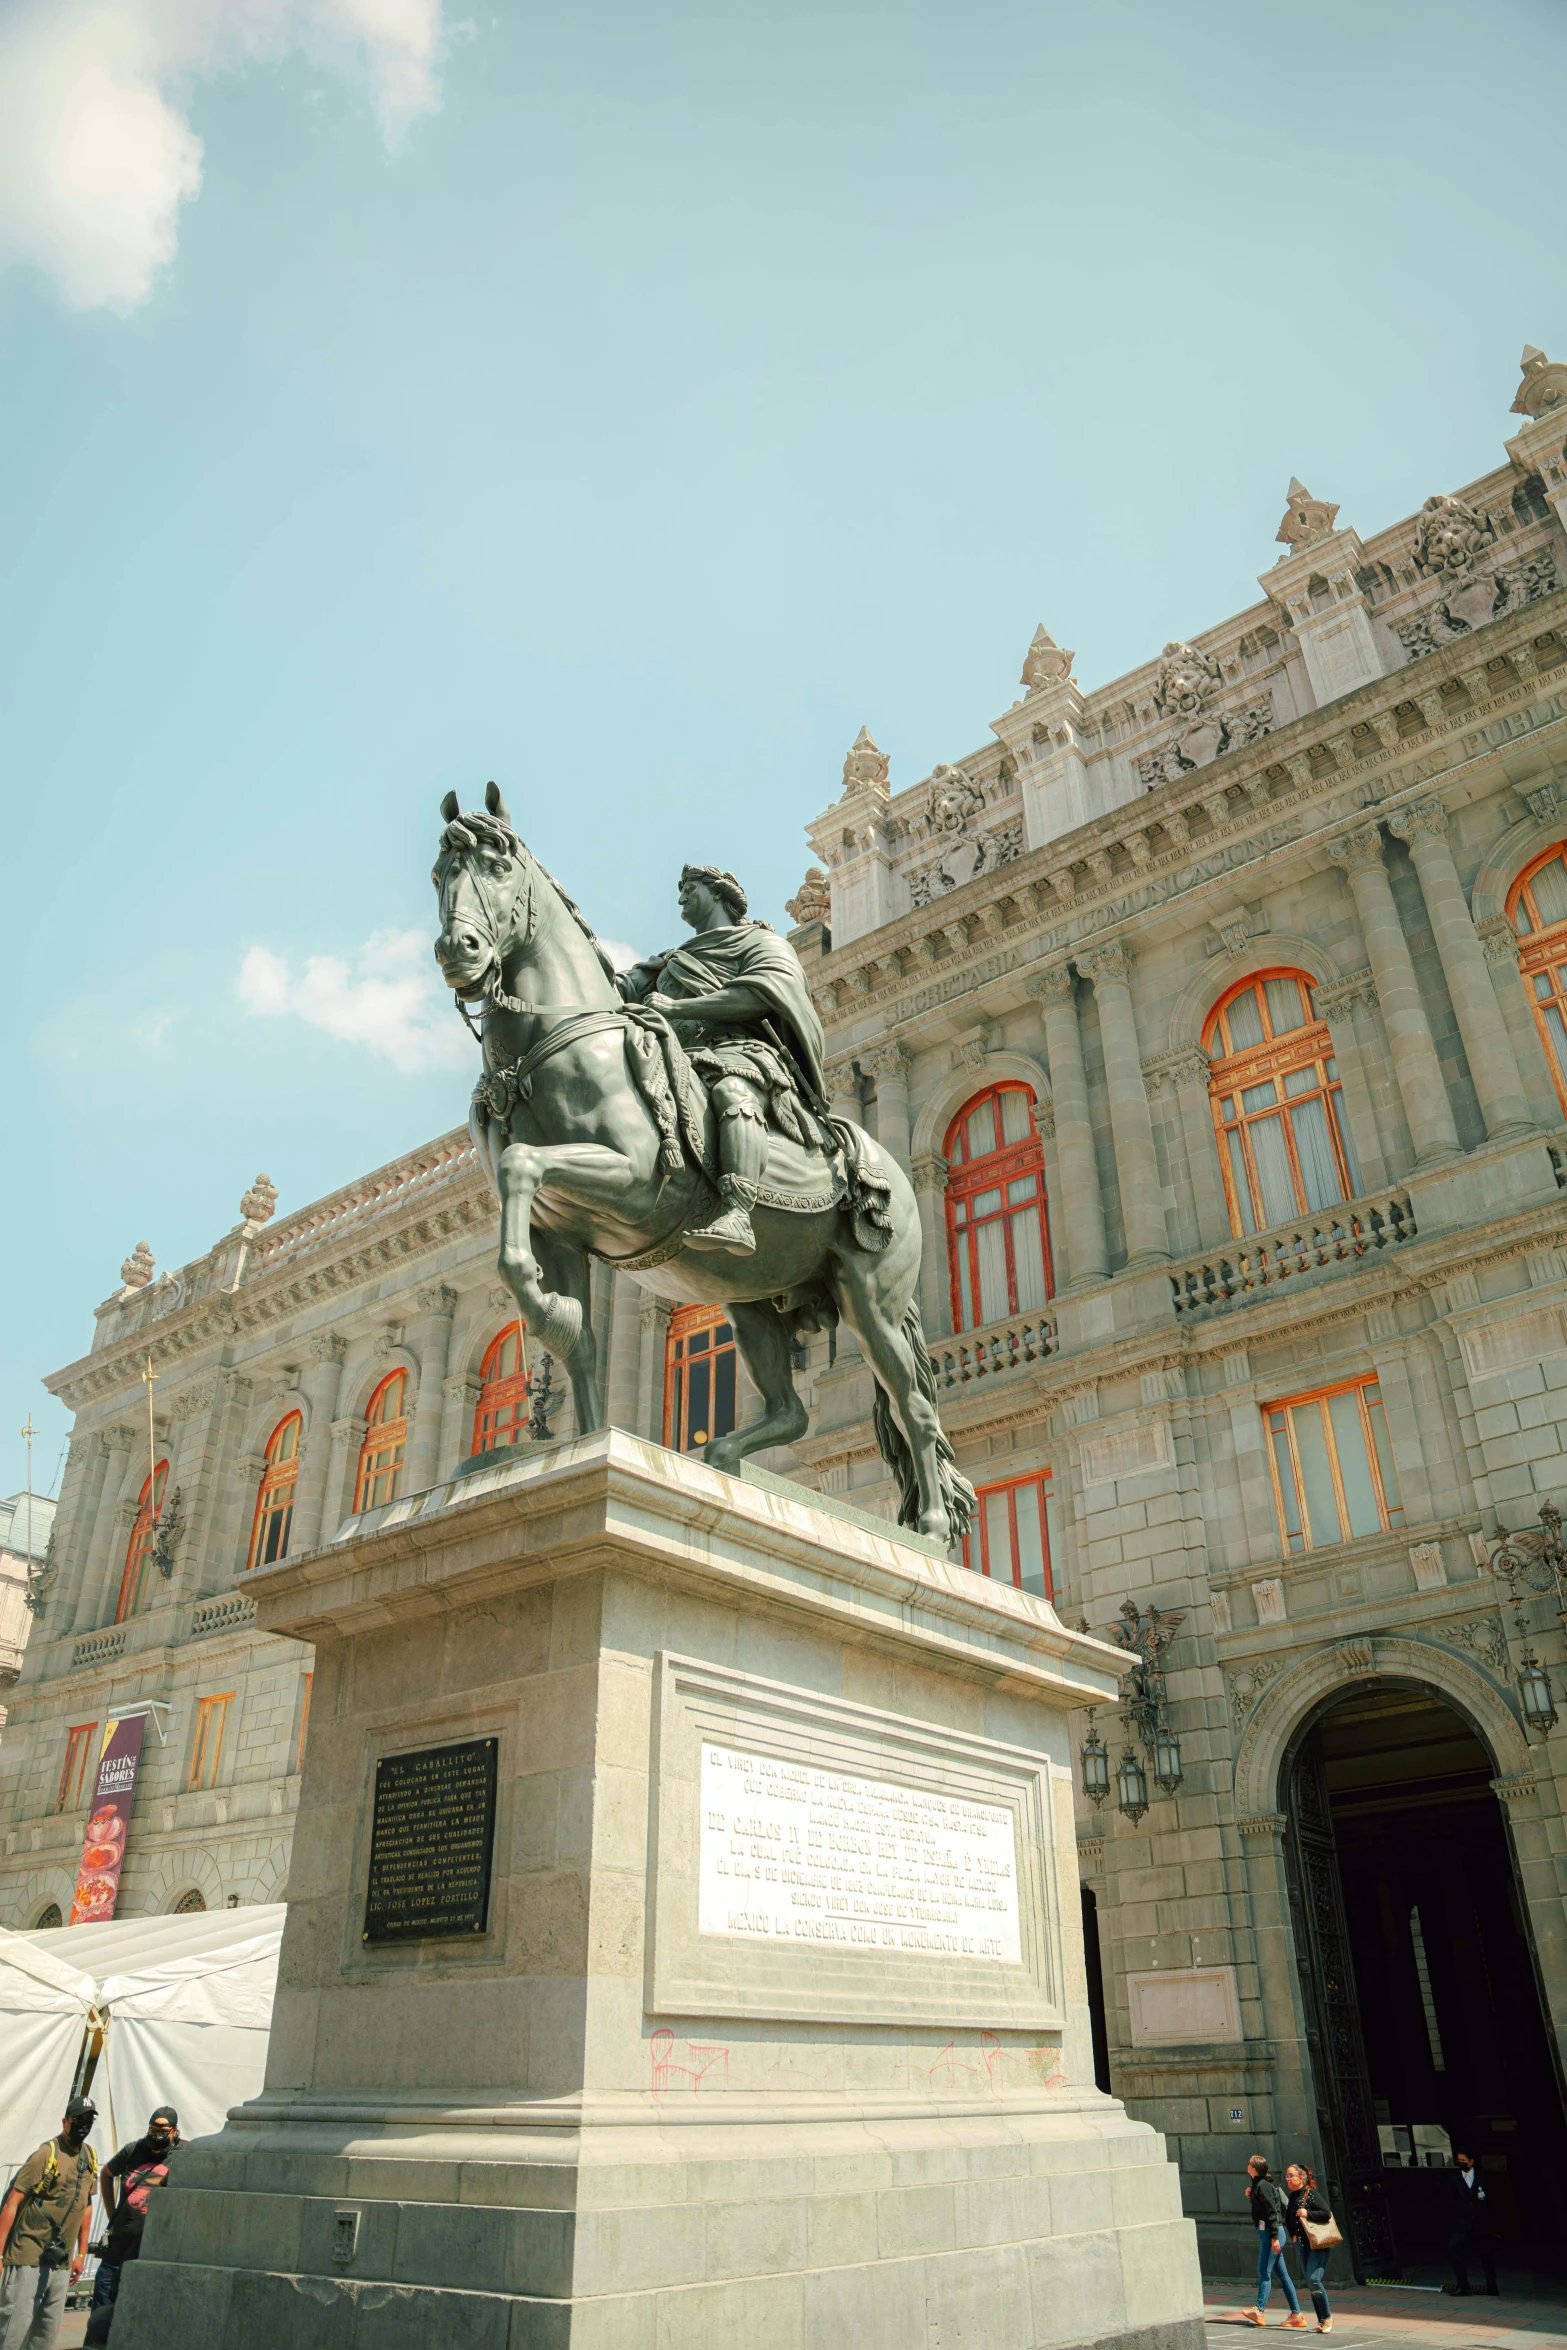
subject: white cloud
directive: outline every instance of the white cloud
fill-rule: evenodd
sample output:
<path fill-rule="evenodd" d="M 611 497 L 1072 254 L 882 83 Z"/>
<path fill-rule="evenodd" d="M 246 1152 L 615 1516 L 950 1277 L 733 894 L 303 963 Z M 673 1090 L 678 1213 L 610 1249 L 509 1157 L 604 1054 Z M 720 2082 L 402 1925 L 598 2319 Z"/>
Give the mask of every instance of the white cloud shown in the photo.
<path fill-rule="evenodd" d="M 374 932 L 350 959 L 329 955 L 309 956 L 297 976 L 291 960 L 261 945 L 250 948 L 242 958 L 235 989 L 242 1006 L 259 1017 L 295 1017 L 339 1040 L 362 1046 L 409 1075 L 444 1067 L 477 1068 L 476 1047 L 462 1026 L 452 996 L 435 971 L 428 934 L 420 930 Z"/>
<path fill-rule="evenodd" d="M 203 150 L 186 113 L 194 82 L 249 63 L 275 62 L 294 52 L 368 86 L 384 138 L 394 145 L 415 118 L 438 104 L 437 69 L 442 49 L 441 0 L 12 0 L 0 10 L 0 263 L 28 263 L 50 274 L 69 307 L 127 312 L 145 299 L 175 253 L 179 209 L 200 187 Z"/>
<path fill-rule="evenodd" d="M 641 959 L 642 951 L 626 942 L 601 936 L 599 942 L 608 956 L 615 971 L 627 971 Z"/>

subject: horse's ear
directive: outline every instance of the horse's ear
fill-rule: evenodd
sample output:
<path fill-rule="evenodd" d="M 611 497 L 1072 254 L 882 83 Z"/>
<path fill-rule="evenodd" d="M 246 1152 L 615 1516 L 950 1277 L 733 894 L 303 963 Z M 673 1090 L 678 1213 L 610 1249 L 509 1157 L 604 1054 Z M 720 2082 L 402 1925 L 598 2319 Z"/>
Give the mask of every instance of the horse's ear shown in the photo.
<path fill-rule="evenodd" d="M 497 784 L 492 781 L 487 784 L 485 794 L 485 803 L 490 814 L 502 822 L 509 824 L 510 818 L 503 797 Z"/>
<path fill-rule="evenodd" d="M 448 791 L 441 802 L 441 813 L 444 820 L 448 823 L 455 821 L 460 813 L 458 797 L 454 791 Z"/>

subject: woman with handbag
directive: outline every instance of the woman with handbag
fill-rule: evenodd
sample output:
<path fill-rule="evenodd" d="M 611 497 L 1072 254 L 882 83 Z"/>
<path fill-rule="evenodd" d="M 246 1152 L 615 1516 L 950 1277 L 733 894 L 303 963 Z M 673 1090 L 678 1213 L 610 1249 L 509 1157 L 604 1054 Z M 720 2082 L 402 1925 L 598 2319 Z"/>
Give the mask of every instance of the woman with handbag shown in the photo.
<path fill-rule="evenodd" d="M 1327 2201 L 1318 2188 L 1314 2172 L 1304 2164 L 1292 2163 L 1286 2169 L 1285 2184 L 1288 2191 L 1285 2222 L 1287 2232 L 1300 2247 L 1306 2284 L 1317 2316 L 1316 2330 L 1321 2333 L 1332 2330 L 1332 2314 L 1325 2288 L 1325 2275 L 1332 2247 L 1343 2240 Z"/>

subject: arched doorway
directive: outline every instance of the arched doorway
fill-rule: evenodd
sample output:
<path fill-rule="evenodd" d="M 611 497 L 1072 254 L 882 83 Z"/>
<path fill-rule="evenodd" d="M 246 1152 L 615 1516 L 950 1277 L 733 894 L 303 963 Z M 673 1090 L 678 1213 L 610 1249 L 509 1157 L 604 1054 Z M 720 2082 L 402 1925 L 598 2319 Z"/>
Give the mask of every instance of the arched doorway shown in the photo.
<path fill-rule="evenodd" d="M 1298 1729 L 1281 1772 L 1291 1910 L 1324 2164 L 1360 2277 L 1441 2262 L 1448 2227 L 1446 2171 L 1455 2146 L 1478 2157 L 1504 2259 L 1516 2244 L 1518 2264 L 1539 2265 L 1519 2226 L 1529 2179 L 1557 2175 L 1567 2154 L 1567 2134 L 1555 2048 L 1543 2018 L 1533 1951 L 1504 1812 L 1490 1785 L 1496 1765 L 1473 1724 L 1448 1700 L 1415 1683 L 1375 1679 L 1323 1701 Z"/>

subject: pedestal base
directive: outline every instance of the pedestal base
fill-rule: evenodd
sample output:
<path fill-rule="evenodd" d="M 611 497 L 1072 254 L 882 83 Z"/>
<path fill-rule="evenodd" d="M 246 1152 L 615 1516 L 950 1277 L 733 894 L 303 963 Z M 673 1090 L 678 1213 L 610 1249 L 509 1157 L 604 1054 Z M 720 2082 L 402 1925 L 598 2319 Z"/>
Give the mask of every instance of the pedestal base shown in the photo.
<path fill-rule="evenodd" d="M 1066 1716 L 1112 1692 L 1121 1654 L 1064 1629 L 1050 1608 L 774 1480 L 754 1487 L 613 1432 L 522 1457 L 354 1523 L 330 1550 L 254 1577 L 262 1622 L 316 1641 L 316 1681 L 266 2091 L 183 2157 L 121 2287 L 115 2350 L 693 2350 L 1074 2350 L 1199 2350 L 1201 2301 L 1194 2242 L 1160 2138 L 1094 2089 L 1079 1922 Z M 465 1933 L 380 1943 L 366 1911 L 376 1766 L 387 1757 L 459 1752 L 467 1739 L 495 1754 L 494 1871 Z"/>

